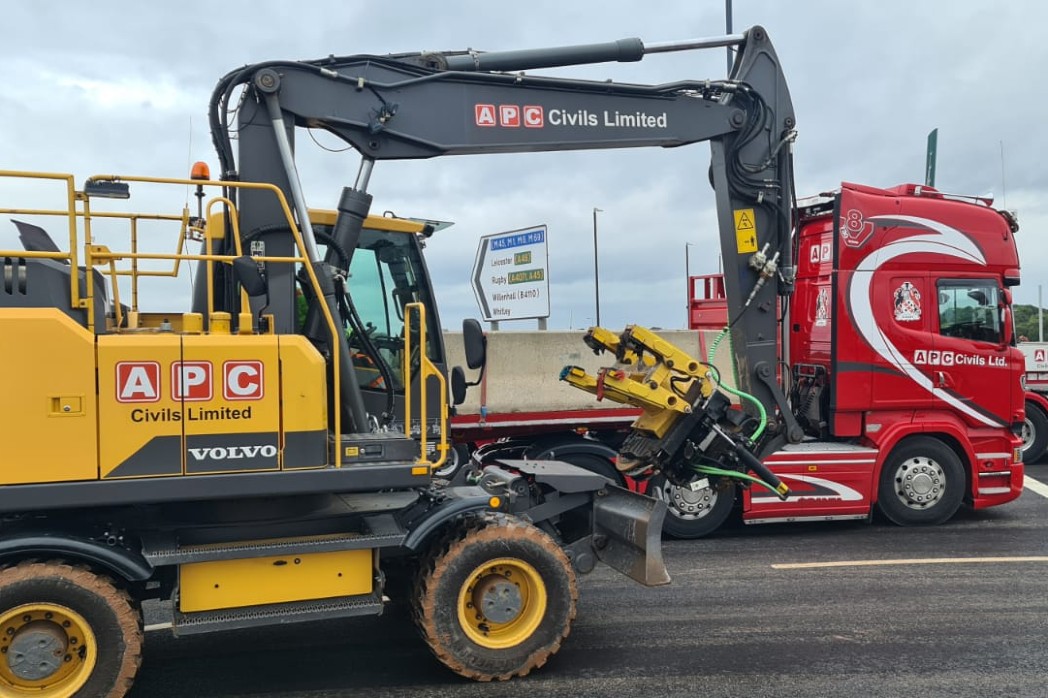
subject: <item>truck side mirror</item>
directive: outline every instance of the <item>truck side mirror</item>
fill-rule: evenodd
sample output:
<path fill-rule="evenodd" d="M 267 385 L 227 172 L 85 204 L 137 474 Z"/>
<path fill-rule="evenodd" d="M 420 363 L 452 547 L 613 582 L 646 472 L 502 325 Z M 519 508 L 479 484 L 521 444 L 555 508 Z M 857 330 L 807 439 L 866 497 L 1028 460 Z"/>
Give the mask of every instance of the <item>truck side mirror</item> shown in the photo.
<path fill-rule="evenodd" d="M 486 338 L 477 319 L 468 318 L 463 321 L 462 326 L 466 363 L 470 369 L 478 369 L 483 368 L 486 362 Z"/>
<path fill-rule="evenodd" d="M 460 405 L 465 401 L 467 390 L 467 384 L 464 371 L 460 366 L 456 366 L 451 369 L 450 378 L 452 401 L 452 405 Z"/>
<path fill-rule="evenodd" d="M 1008 289 L 1001 289 L 999 296 L 1000 300 L 998 304 L 1001 320 L 1002 334 L 1002 345 L 1007 346 L 1013 344 L 1014 340 L 1014 321 L 1012 309 L 1012 292 Z"/>

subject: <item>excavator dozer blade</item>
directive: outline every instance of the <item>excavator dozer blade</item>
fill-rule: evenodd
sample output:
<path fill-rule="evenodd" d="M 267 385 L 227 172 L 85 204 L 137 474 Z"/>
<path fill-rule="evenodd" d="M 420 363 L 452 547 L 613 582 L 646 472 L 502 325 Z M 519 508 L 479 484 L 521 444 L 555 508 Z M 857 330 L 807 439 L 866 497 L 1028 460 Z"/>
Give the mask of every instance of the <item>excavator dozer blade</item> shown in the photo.
<path fill-rule="evenodd" d="M 667 509 L 665 502 L 629 491 L 620 487 L 609 485 L 594 497 L 594 528 L 593 533 L 594 549 L 599 560 L 636 581 L 647 586 L 665 585 L 671 581 L 663 560 L 661 546 L 661 532 Z"/>

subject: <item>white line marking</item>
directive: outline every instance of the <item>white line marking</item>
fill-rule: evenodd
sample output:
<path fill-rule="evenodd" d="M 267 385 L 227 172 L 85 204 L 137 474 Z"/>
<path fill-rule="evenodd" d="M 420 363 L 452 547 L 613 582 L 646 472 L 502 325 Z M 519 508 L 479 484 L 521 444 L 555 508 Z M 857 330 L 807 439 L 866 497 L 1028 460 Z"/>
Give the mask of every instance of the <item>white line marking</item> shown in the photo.
<path fill-rule="evenodd" d="M 173 623 L 169 622 L 159 623 L 144 626 L 144 632 L 152 632 L 156 631 L 169 629 L 173 627 Z"/>
<path fill-rule="evenodd" d="M 1026 475 L 1024 478 L 1024 487 L 1041 496 L 1048 498 L 1048 485 L 1047 485 Z"/>
<path fill-rule="evenodd" d="M 910 565 L 943 564 L 992 563 L 1037 562 L 1048 563 L 1048 556 L 1022 556 L 1020 557 L 991 557 L 903 559 L 871 560 L 824 562 L 771 564 L 772 569 L 802 569 L 867 566 Z"/>

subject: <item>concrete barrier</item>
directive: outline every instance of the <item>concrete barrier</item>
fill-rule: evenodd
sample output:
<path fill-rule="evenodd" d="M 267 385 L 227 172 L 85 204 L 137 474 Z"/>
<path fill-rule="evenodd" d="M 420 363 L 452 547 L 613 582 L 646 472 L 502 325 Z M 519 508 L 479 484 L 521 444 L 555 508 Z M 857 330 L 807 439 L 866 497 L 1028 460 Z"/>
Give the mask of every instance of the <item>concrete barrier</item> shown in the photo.
<path fill-rule="evenodd" d="M 488 359 L 484 385 L 470 388 L 466 402 L 457 409 L 460 415 L 478 414 L 484 405 L 488 414 L 622 408 L 622 404 L 609 401 L 597 401 L 595 397 L 558 379 L 565 365 L 579 366 L 591 374 L 614 363 L 614 356 L 607 353 L 596 355 L 583 342 L 584 331 L 500 331 L 488 333 Z M 656 333 L 697 359 L 705 360 L 707 349 L 718 333 L 702 330 L 669 330 Z M 461 332 L 445 332 L 449 366 L 465 365 Z M 732 376 L 726 342 L 722 342 L 713 364 L 727 381 Z M 477 372 L 467 371 L 467 379 L 475 380 Z"/>

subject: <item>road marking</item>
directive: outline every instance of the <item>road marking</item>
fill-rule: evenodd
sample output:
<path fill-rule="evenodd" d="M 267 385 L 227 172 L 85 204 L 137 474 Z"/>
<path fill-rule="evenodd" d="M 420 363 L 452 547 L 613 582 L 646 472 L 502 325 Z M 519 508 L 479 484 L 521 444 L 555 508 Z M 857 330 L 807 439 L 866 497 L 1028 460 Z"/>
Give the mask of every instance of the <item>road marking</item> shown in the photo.
<path fill-rule="evenodd" d="M 954 564 L 1034 562 L 1048 563 L 1048 556 L 1022 556 L 1018 557 L 985 557 L 963 558 L 939 558 L 868 560 L 823 562 L 771 564 L 772 569 L 801 569 L 847 567 L 876 566 L 903 565 Z"/>
<path fill-rule="evenodd" d="M 1047 485 L 1026 475 L 1024 478 L 1024 487 L 1043 497 L 1048 498 L 1048 485 Z"/>
<path fill-rule="evenodd" d="M 150 632 L 169 629 L 173 627 L 173 623 L 169 622 L 159 623 L 144 626 L 144 632 Z"/>

